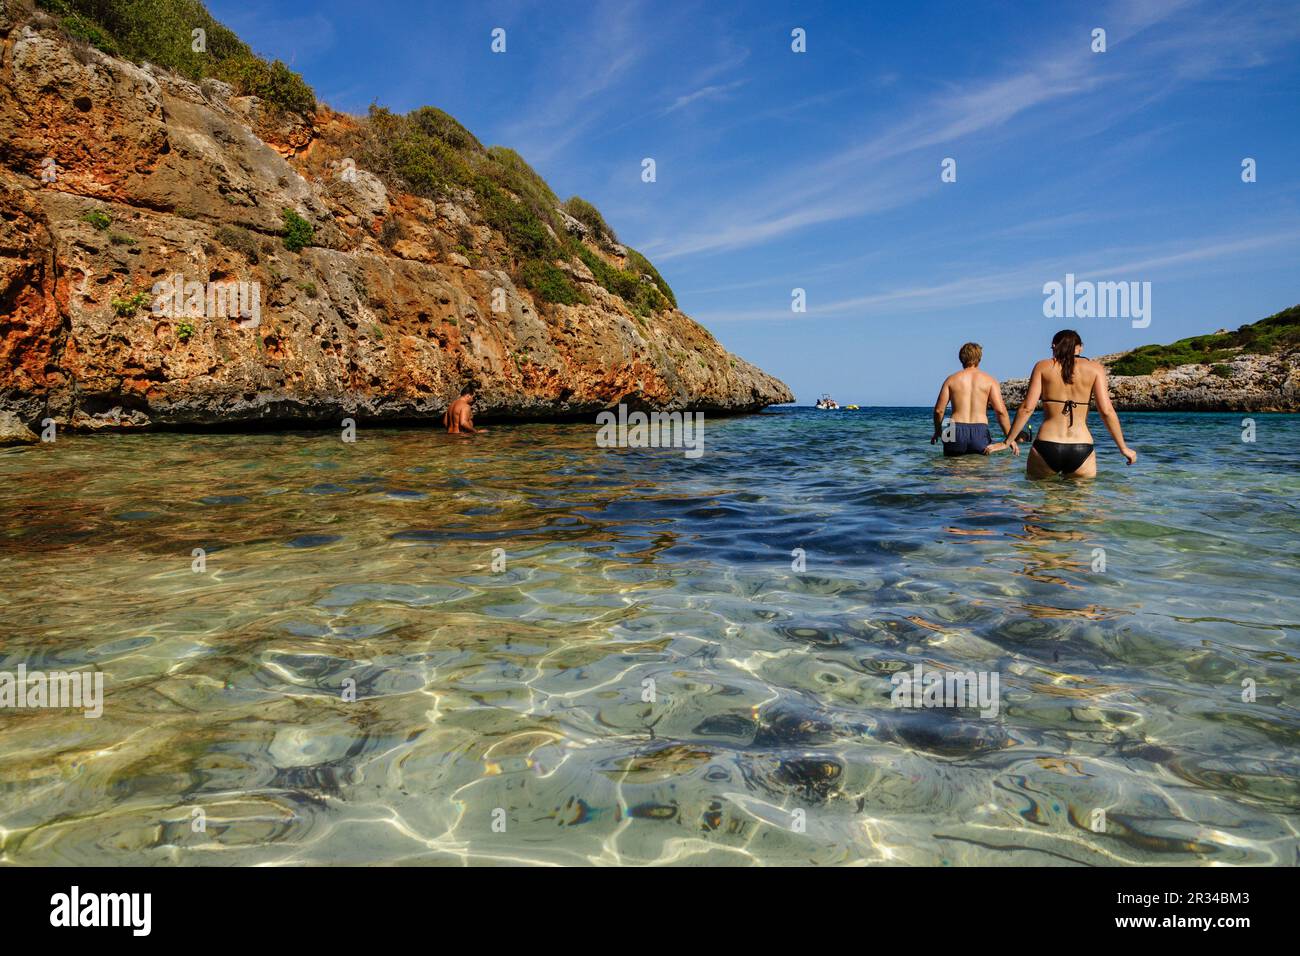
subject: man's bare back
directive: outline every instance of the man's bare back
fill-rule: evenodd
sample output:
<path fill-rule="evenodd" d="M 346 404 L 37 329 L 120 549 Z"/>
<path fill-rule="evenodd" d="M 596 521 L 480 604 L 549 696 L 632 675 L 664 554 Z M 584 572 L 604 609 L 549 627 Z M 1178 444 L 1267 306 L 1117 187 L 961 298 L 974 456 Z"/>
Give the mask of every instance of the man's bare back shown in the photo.
<path fill-rule="evenodd" d="M 963 369 L 949 376 L 943 384 L 952 407 L 952 420 L 957 423 L 987 423 L 990 399 L 996 393 L 995 411 L 1000 411 L 1005 414 L 1005 407 L 999 408 L 1002 404 L 999 384 L 995 378 L 976 367 Z"/>
<path fill-rule="evenodd" d="M 486 429 L 474 427 L 472 417 L 472 404 L 475 397 L 472 391 L 465 389 L 458 398 L 453 401 L 443 416 L 443 423 L 449 434 L 475 434 L 486 433 Z"/>
<path fill-rule="evenodd" d="M 1001 395 L 1000 386 L 996 379 L 978 368 L 983 350 L 975 343 L 966 343 L 958 353 L 964 368 L 945 379 L 934 407 L 934 431 L 931 444 L 943 439 L 945 457 L 982 452 L 992 441 L 987 428 L 988 408 L 992 407 L 1004 432 L 1010 428 L 1010 419 Z M 952 408 L 950 435 L 943 434 L 943 417 L 950 403 Z"/>

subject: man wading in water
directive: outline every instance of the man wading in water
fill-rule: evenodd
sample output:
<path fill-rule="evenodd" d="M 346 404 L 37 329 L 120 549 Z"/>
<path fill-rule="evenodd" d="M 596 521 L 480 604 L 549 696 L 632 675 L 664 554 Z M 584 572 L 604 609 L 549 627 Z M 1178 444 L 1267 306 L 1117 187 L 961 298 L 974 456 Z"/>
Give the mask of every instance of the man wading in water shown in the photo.
<path fill-rule="evenodd" d="M 466 386 L 444 414 L 443 423 L 449 434 L 486 434 L 487 429 L 477 428 L 473 426 L 471 407 L 475 397 L 474 389 L 470 386 Z"/>
<path fill-rule="evenodd" d="M 969 342 L 960 347 L 959 356 L 963 369 L 945 379 L 934 408 L 934 430 L 931 445 L 943 438 L 944 456 L 954 456 L 982 453 L 992 441 L 988 426 L 987 408 L 991 404 L 1004 431 L 1009 434 L 1011 421 L 1002 398 L 998 381 L 978 368 L 983 355 L 980 344 Z M 943 416 L 950 401 L 952 405 L 951 435 L 941 434 Z"/>

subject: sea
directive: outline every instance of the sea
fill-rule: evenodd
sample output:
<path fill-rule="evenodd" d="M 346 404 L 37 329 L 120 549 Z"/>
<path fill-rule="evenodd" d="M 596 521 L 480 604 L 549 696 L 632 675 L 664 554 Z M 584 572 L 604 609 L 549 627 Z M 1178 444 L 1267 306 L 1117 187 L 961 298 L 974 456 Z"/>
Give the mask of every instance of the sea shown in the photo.
<path fill-rule="evenodd" d="M 942 458 L 926 407 L 824 411 L 786 406 L 743 417 L 705 417 L 700 455 L 668 447 L 601 447 L 596 423 L 501 424 L 472 439 L 417 427 L 248 433 L 60 435 L 50 444 L 0 451 L 0 863 L 42 865 L 538 864 L 543 865 L 1296 865 L 1300 858 L 1300 415 L 1122 414 L 1138 463 L 1128 468 L 1093 416 L 1100 470 L 1095 480 L 1026 481 L 1023 456 Z M 75 674 L 103 676 L 99 712 L 56 691 Z"/>

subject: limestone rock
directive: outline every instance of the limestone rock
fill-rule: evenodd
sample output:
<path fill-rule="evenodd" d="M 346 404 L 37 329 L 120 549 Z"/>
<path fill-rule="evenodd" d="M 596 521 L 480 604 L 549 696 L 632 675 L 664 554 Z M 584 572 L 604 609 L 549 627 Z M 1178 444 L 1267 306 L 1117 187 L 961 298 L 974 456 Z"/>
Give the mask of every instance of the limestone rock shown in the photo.
<path fill-rule="evenodd" d="M 23 424 L 16 415 L 11 412 L 0 411 L 0 447 L 24 444 L 35 444 L 39 441 L 38 436 Z"/>
<path fill-rule="evenodd" d="M 1241 354 L 1213 365 L 1184 365 L 1139 376 L 1109 376 L 1111 399 L 1117 409 L 1125 411 L 1195 411 L 1300 412 L 1300 351 L 1271 355 Z M 1004 400 L 1013 408 L 1023 401 L 1028 379 L 1009 379 L 1002 384 Z M 1098 360 L 1108 366 L 1125 353 L 1101 356 Z"/>
<path fill-rule="evenodd" d="M 155 67 L 139 66 L 67 41 L 43 13 L 20 18 L 0 10 L 5 37 L 0 77 L 0 408 L 30 422 L 49 416 L 62 428 L 86 429 L 218 424 L 438 418 L 464 383 L 477 383 L 484 416 L 541 418 L 591 414 L 622 401 L 648 408 L 742 412 L 793 399 L 784 383 L 726 352 L 708 332 L 677 309 L 641 316 L 586 277 L 591 303 L 570 306 L 542 303 L 512 283 L 506 241 L 488 226 L 470 193 L 435 202 L 389 191 L 374 174 L 351 163 L 344 143 L 358 121 L 322 107 L 312 119 L 275 113 L 217 81 L 191 82 Z M 292 252 L 283 241 L 287 209 L 314 227 L 314 245 Z M 256 316 L 220 308 L 241 290 L 257 305 Z M 507 311 L 492 311 L 496 288 L 506 291 Z M 170 283 L 181 277 L 180 310 Z"/>

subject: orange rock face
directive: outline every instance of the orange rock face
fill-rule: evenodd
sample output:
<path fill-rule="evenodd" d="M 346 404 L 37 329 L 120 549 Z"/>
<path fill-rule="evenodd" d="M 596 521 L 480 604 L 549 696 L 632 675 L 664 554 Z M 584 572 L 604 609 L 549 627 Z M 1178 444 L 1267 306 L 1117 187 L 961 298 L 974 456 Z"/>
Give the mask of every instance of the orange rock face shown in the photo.
<path fill-rule="evenodd" d="M 313 122 L 267 113 L 258 102 L 210 79 L 198 84 L 69 44 L 40 16 L 26 24 L 0 23 L 0 408 L 29 423 L 48 417 L 69 428 L 280 422 L 437 418 L 465 382 L 478 384 L 480 416 L 533 418 L 584 415 L 623 401 L 649 408 L 742 412 L 793 399 L 784 384 L 724 350 L 705 329 L 676 309 L 640 318 L 579 264 L 564 266 L 591 302 L 573 307 L 541 303 L 511 281 L 505 240 L 485 224 L 470 193 L 447 203 L 389 193 L 381 181 L 343 156 L 340 142 L 357 121 L 322 108 Z M 313 223 L 316 244 L 293 253 L 282 242 L 286 207 Z"/>

